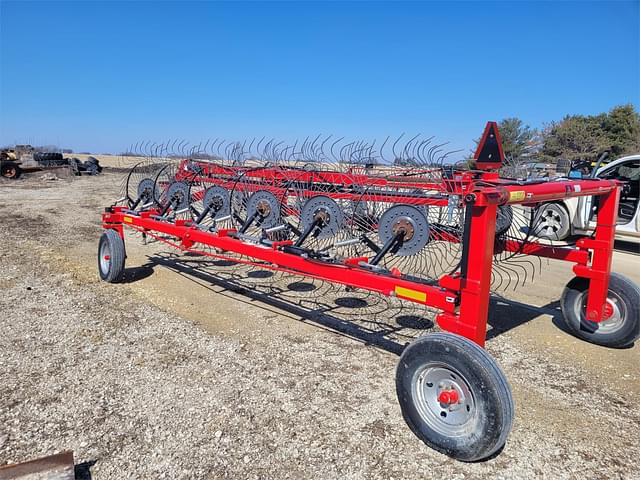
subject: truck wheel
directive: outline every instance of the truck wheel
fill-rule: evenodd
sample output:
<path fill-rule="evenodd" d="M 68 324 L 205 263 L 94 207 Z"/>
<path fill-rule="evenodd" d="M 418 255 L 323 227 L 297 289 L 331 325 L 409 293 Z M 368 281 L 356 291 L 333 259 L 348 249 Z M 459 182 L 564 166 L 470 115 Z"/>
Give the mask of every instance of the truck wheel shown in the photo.
<path fill-rule="evenodd" d="M 110 283 L 115 283 L 121 280 L 124 270 L 126 256 L 124 242 L 116 230 L 108 229 L 100 237 L 98 249 L 98 268 L 101 279 Z"/>
<path fill-rule="evenodd" d="M 561 307 L 565 323 L 569 330 L 577 337 L 592 343 L 613 348 L 622 348 L 632 345 L 640 336 L 640 287 L 625 276 L 611 272 L 605 314 L 607 318 L 601 322 L 594 322 L 587 320 L 585 314 L 589 284 L 589 279 L 581 277 L 575 277 L 566 285 L 561 298 Z"/>
<path fill-rule="evenodd" d="M 511 226 L 513 219 L 513 210 L 511 205 L 501 205 L 497 207 L 496 228 L 496 237 L 504 235 L 508 231 Z"/>
<path fill-rule="evenodd" d="M 7 178 L 12 179 L 16 179 L 20 177 L 22 173 L 20 166 L 16 163 L 12 161 L 6 161 L 1 164 L 0 168 L 0 172 L 1 176 Z"/>
<path fill-rule="evenodd" d="M 448 333 L 433 333 L 415 340 L 403 352 L 396 371 L 396 388 L 398 398 L 405 421 L 416 435 L 429 446 L 456 459 L 470 462 L 487 458 L 504 446 L 512 425 L 514 408 L 511 390 L 505 377 L 493 358 L 476 344 L 461 336 Z"/>
<path fill-rule="evenodd" d="M 538 207 L 535 215 L 534 224 L 534 234 L 539 237 L 554 240 L 564 240 L 571 234 L 571 220 L 568 211 L 563 205 L 556 203 L 546 203 Z"/>

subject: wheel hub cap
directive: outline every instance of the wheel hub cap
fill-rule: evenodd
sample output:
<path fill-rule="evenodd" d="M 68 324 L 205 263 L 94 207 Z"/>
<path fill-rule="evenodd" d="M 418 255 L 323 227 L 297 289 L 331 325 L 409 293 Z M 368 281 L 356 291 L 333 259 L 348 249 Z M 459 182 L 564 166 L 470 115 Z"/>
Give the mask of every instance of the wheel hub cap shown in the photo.
<path fill-rule="evenodd" d="M 472 421 L 476 414 L 475 404 L 471 390 L 467 381 L 456 371 L 441 363 L 431 363 L 426 365 L 415 374 L 411 384 L 414 395 L 417 400 L 416 405 L 418 412 L 422 418 L 432 429 L 446 436 L 453 436 L 464 434 L 468 427 L 468 422 Z"/>
<path fill-rule="evenodd" d="M 395 222 L 392 228 L 394 235 L 398 235 L 399 233 L 403 233 L 403 241 L 409 241 L 413 238 L 415 230 L 414 226 L 410 218 L 406 217 L 401 217 Z"/>
<path fill-rule="evenodd" d="M 625 323 L 627 312 L 623 300 L 614 292 L 609 290 L 607 299 L 605 304 L 602 308 L 603 318 L 600 322 L 589 321 L 586 314 L 587 298 L 587 290 L 577 297 L 573 307 L 577 317 L 580 318 L 582 324 L 588 331 L 597 332 L 601 334 L 608 334 L 616 331 L 623 327 Z"/>
<path fill-rule="evenodd" d="M 615 309 L 614 304 L 613 306 L 611 302 L 608 298 L 606 303 L 603 309 L 603 315 L 604 319 L 608 319 L 614 315 Z"/>
<path fill-rule="evenodd" d="M 271 211 L 271 208 L 269 202 L 263 199 L 258 202 L 256 206 L 256 210 L 260 213 L 261 216 L 265 217 L 269 215 Z"/>

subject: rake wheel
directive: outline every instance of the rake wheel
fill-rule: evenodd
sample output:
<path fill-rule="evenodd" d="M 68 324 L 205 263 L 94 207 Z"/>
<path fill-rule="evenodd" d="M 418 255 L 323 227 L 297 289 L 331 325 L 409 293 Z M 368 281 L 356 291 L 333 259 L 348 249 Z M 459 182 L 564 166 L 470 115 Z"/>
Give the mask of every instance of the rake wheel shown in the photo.
<path fill-rule="evenodd" d="M 443 205 L 441 200 L 428 191 L 388 187 L 366 187 L 353 205 L 349 225 L 352 236 L 360 239 L 361 243 L 354 247 L 354 254 L 358 256 L 363 255 L 375 260 L 376 264 L 388 270 L 397 270 L 404 274 L 427 280 L 436 278 L 457 268 L 461 254 L 460 242 L 462 238 L 461 219 L 461 211 L 457 205 Z M 380 252 L 400 232 L 404 233 L 404 237 L 380 257 Z"/>
<path fill-rule="evenodd" d="M 344 224 L 344 215 L 340 207 L 336 201 L 331 198 L 324 195 L 319 195 L 309 198 L 303 205 L 300 216 L 301 226 L 305 231 L 317 224 L 317 234 L 311 234 L 319 240 L 324 240 L 336 236 Z"/>
<path fill-rule="evenodd" d="M 378 227 L 378 233 L 381 240 L 385 243 L 389 241 L 397 235 L 402 235 L 402 242 L 394 253 L 400 256 L 409 256 L 417 253 L 429 243 L 429 223 L 425 214 L 419 208 L 410 205 L 398 204 L 386 210 L 380 219 Z"/>
<path fill-rule="evenodd" d="M 252 193 L 248 198 L 246 205 L 246 213 L 249 218 L 257 216 L 256 227 L 265 228 L 270 228 L 276 226 L 280 219 L 280 203 L 277 197 L 271 191 L 265 190 L 259 190 Z"/>
<path fill-rule="evenodd" d="M 177 165 L 173 162 L 164 165 L 157 173 L 154 179 L 153 194 L 153 198 L 157 205 L 161 207 L 165 206 L 167 203 L 167 194 L 170 187 L 176 180 L 176 175 Z"/>
<path fill-rule="evenodd" d="M 211 227 L 220 227 L 224 225 L 230 225 L 230 216 L 231 208 L 229 191 L 223 187 L 218 185 L 207 187 L 200 183 L 192 182 L 190 186 L 190 209 L 194 222 L 202 226 Z"/>
<path fill-rule="evenodd" d="M 286 194 L 286 190 L 278 182 L 275 175 L 271 174 L 274 170 L 278 173 L 278 169 L 268 169 L 264 167 L 260 167 L 252 169 L 248 169 L 240 173 L 235 180 L 230 195 L 230 208 L 231 222 L 240 234 L 247 235 L 256 239 L 263 238 L 264 230 L 277 226 L 282 222 L 281 205 Z"/>
<path fill-rule="evenodd" d="M 155 204 L 154 193 L 154 185 L 156 177 L 164 165 L 146 160 L 136 164 L 129 170 L 122 187 L 122 195 L 126 200 L 129 208 L 134 209 L 139 209 L 150 203 Z"/>
<path fill-rule="evenodd" d="M 345 219 L 349 217 L 352 202 L 349 198 L 353 189 L 352 178 L 348 175 L 343 175 L 339 177 L 344 183 L 336 184 L 334 176 L 341 173 L 335 170 L 319 170 L 308 168 L 300 170 L 288 170 L 287 175 L 287 193 L 283 200 L 282 212 L 293 234 L 292 239 L 297 246 L 316 252 L 327 252 L 335 248 L 334 253 L 345 254 L 347 250 L 339 246 L 342 241 L 349 239 L 349 233 Z"/>
<path fill-rule="evenodd" d="M 192 196 L 197 194 L 202 189 L 202 185 L 199 179 L 199 171 L 193 169 L 192 163 L 187 161 L 181 161 L 179 162 L 170 162 L 164 165 L 158 172 L 154 180 L 153 193 L 153 198 L 161 216 L 169 216 L 173 219 L 177 219 L 192 220 L 192 215 L 191 210 Z"/>

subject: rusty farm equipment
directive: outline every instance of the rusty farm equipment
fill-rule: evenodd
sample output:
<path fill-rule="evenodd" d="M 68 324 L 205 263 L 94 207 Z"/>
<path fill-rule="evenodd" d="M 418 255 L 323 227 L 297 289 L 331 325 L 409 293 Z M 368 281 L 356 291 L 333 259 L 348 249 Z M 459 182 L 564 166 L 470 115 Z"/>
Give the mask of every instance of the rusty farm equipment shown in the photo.
<path fill-rule="evenodd" d="M 496 123 L 489 122 L 478 147 L 473 171 L 445 164 L 441 146 L 414 137 L 402 145 L 393 143 L 393 162 L 381 161 L 384 148 L 362 142 L 341 145 L 323 137 L 288 146 L 271 141 L 262 145 L 260 156 L 250 152 L 262 142 L 224 144 L 221 154 L 204 158 L 193 150 L 179 161 L 142 162 L 132 168 L 125 181 L 123 197 L 102 214 L 104 232 L 97 247 L 100 278 L 113 283 L 123 278 L 125 262 L 125 228 L 137 231 L 184 251 L 245 266 L 323 281 L 354 291 L 370 292 L 435 309 L 435 320 L 443 332 L 422 335 L 403 348 L 396 374 L 397 395 L 405 419 L 415 435 L 432 447 L 462 461 L 482 460 L 496 453 L 505 443 L 513 421 L 514 408 L 509 383 L 495 361 L 484 349 L 491 291 L 531 279 L 531 267 L 545 258 L 572 263 L 575 278 L 568 283 L 560 300 L 567 328 L 578 338 L 608 347 L 627 347 L 640 336 L 640 289 L 629 280 L 610 271 L 619 192 L 618 182 L 607 180 L 520 180 L 500 177 L 498 171 L 504 158 Z M 537 205 L 557 199 L 592 194 L 597 200 L 597 227 L 593 236 L 578 239 L 575 245 L 554 245 L 535 236 Z"/>
<path fill-rule="evenodd" d="M 63 171 L 77 176 L 84 175 L 96 175 L 100 173 L 102 169 L 97 158 L 90 156 L 84 162 L 75 157 L 69 158 L 65 158 L 61 152 L 41 151 L 29 145 L 16 145 L 12 148 L 6 148 L 0 149 L 0 176 L 9 179 L 18 179 L 22 174 L 27 172 L 46 171 L 58 172 Z"/>

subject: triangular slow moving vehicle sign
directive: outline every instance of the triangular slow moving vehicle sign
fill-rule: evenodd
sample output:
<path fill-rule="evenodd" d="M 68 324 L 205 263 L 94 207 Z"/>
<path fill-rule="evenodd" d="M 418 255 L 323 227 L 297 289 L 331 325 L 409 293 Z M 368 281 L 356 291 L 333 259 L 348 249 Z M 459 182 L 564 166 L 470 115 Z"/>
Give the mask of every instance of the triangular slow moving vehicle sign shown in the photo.
<path fill-rule="evenodd" d="M 504 156 L 502 144 L 497 124 L 498 123 L 489 121 L 486 126 L 474 156 L 477 169 L 496 169 L 501 167 L 504 160 Z"/>

